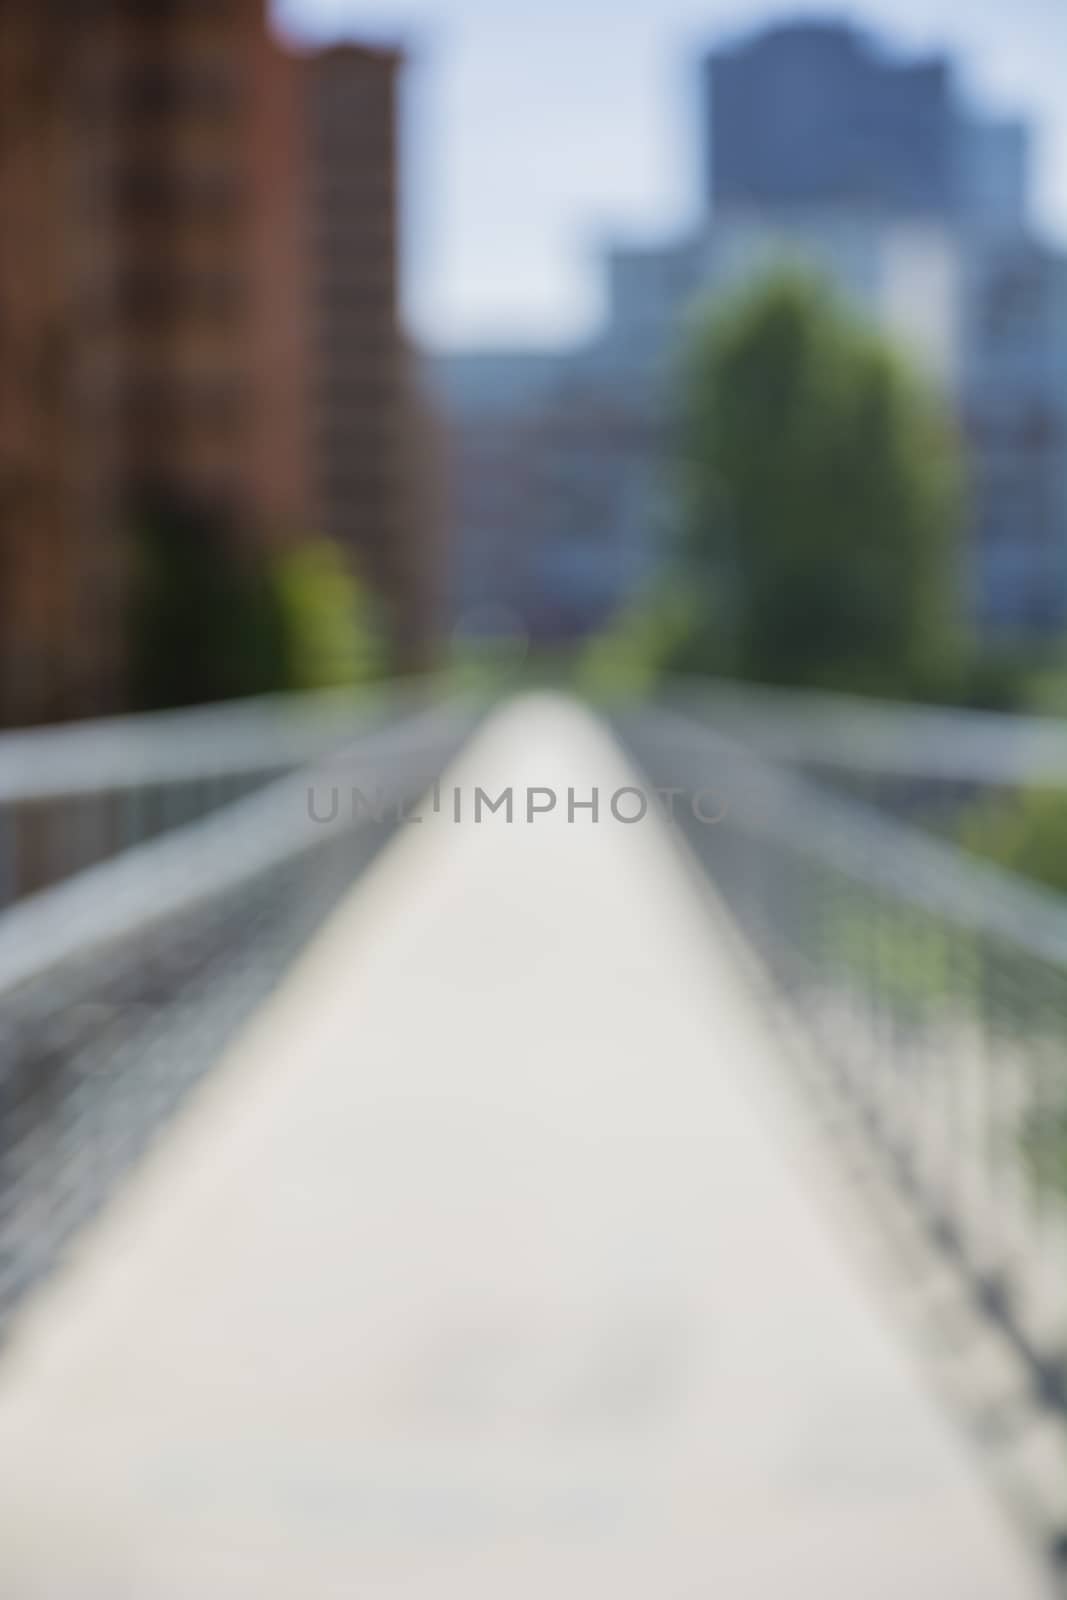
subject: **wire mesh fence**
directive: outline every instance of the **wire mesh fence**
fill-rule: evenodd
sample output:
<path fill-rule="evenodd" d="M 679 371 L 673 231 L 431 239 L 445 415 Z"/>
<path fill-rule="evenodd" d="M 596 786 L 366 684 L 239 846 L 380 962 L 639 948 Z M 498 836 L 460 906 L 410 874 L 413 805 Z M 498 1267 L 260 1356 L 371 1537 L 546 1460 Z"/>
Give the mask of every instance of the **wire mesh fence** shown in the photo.
<path fill-rule="evenodd" d="M 1067 817 L 1067 721 L 1054 717 L 877 702 L 844 695 L 789 691 L 712 681 L 674 684 L 670 703 L 685 715 L 847 795 L 954 842 L 977 831 L 967 825 L 996 812 L 1009 813 L 1033 793 L 1060 797 Z"/>
<path fill-rule="evenodd" d="M 391 684 L 362 690 L 264 698 L 207 707 L 0 734 L 0 908 L 127 849 L 206 816 L 418 705 L 424 688 Z"/>
<path fill-rule="evenodd" d="M 369 732 L 322 765 L 307 767 L 14 905 L 0 917 L 0 1331 L 30 1284 L 52 1268 L 79 1226 L 96 1211 L 240 1026 L 271 989 L 396 826 L 400 807 L 415 801 L 462 743 L 475 717 L 470 708 L 442 705 Z M 326 819 L 311 803 L 312 790 L 356 768 L 363 783 L 376 776 L 391 800 L 376 811 L 340 806 Z"/>
<path fill-rule="evenodd" d="M 646 772 L 694 793 L 710 787 L 723 796 L 723 818 L 715 827 L 689 822 L 690 841 L 787 1005 L 787 1015 L 804 1029 L 881 1158 L 970 1282 L 983 1309 L 1003 1324 L 1026 1359 L 1042 1398 L 1067 1414 L 1067 900 L 985 864 L 724 738 L 686 716 L 651 710 L 620 718 L 619 731 Z"/>

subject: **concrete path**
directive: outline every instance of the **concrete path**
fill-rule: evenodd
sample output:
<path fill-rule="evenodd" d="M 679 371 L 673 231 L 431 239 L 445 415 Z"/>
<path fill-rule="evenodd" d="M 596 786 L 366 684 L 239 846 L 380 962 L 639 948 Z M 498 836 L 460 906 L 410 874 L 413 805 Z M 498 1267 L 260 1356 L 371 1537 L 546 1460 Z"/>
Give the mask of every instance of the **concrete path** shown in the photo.
<path fill-rule="evenodd" d="M 763 1104 L 781 1064 L 663 822 L 627 826 L 583 814 L 457 826 L 443 817 L 405 831 L 56 1282 L 36 1298 L 0 1368 L 0 1596 L 34 1600 L 779 1600 L 1030 1600 L 1044 1592 L 969 1460 L 841 1254 L 790 1150 L 788 1115 L 767 1117 Z M 499 712 L 451 776 L 469 799 L 475 785 L 601 786 L 602 800 L 632 778 L 608 737 L 578 708 L 544 697 Z"/>

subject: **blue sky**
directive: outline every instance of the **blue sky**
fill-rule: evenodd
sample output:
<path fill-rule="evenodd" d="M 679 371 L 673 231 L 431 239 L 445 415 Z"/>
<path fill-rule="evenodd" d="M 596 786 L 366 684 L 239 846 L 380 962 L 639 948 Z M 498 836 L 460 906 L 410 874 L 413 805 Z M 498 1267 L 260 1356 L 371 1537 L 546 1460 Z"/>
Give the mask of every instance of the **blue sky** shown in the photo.
<path fill-rule="evenodd" d="M 769 0 L 340 0 L 277 0 L 276 15 L 286 33 L 314 41 L 349 36 L 403 41 L 411 52 L 406 95 L 408 198 L 405 299 L 414 330 L 435 344 L 554 342 L 583 332 L 599 312 L 598 248 L 606 238 L 651 239 L 681 228 L 695 215 L 697 190 L 696 59 L 707 43 L 799 8 Z M 858 19 L 905 47 L 945 47 L 957 55 L 967 88 L 993 108 L 1028 112 L 1041 128 L 1037 168 L 1038 218 L 1045 231 L 1067 241 L 1067 0 L 869 0 L 849 6 L 827 2 L 798 9 Z"/>

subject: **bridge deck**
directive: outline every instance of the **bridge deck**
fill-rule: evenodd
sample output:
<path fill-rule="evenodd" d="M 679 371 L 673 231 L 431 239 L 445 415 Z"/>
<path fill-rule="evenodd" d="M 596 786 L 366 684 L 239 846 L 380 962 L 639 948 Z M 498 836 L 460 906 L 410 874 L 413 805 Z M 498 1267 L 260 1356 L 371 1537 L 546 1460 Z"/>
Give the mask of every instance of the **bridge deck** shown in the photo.
<path fill-rule="evenodd" d="M 750 998 L 661 824 L 541 818 L 531 827 L 496 816 L 477 827 L 438 820 L 404 832 L 78 1252 L 68 1270 L 35 1298 L 0 1369 L 0 1593 L 24 1600 L 190 1600 L 353 1597 L 765 1600 L 785 1594 L 829 1600 L 1025 1600 L 1045 1591 L 997 1516 L 959 1438 L 938 1414 L 838 1248 L 789 1146 L 788 1117 L 765 1114 L 778 1064 Z M 614 789 L 629 780 L 621 755 L 583 712 L 546 697 L 500 712 L 464 757 L 454 782 Z"/>

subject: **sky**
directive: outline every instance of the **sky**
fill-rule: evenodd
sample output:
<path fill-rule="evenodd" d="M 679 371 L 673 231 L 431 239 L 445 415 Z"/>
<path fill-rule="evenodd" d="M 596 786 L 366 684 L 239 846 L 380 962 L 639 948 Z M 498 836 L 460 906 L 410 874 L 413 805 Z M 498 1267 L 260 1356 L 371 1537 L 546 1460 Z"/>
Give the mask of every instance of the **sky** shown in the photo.
<path fill-rule="evenodd" d="M 697 216 L 699 167 L 697 62 L 707 46 L 795 11 L 851 18 L 905 50 L 939 48 L 955 55 L 968 96 L 988 109 L 1027 114 L 1038 127 L 1035 180 L 1038 222 L 1044 234 L 1067 241 L 1067 0 L 870 0 L 784 5 L 775 0 L 430 0 L 275 0 L 276 19 L 286 35 L 314 42 L 349 37 L 404 43 L 410 57 L 405 76 L 405 302 L 412 331 L 434 346 L 553 344 L 583 336 L 601 313 L 600 251 L 609 240 L 652 241 L 679 233 Z"/>

